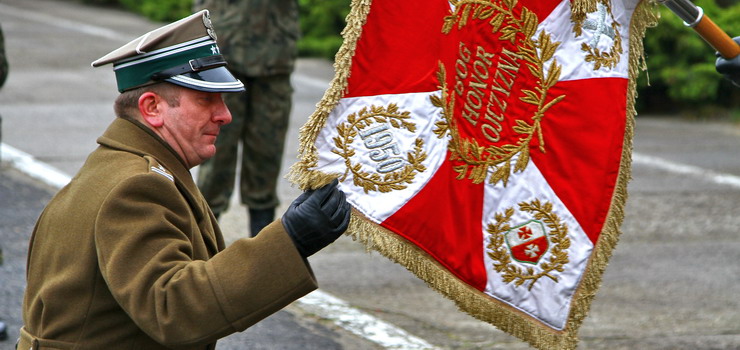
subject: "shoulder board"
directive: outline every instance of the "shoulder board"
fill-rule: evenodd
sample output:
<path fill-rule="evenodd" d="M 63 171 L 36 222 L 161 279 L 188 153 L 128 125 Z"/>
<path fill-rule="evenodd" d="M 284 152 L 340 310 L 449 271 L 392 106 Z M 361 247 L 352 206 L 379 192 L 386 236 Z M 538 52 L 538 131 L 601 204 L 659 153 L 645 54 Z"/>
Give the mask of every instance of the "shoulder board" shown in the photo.
<path fill-rule="evenodd" d="M 174 182 L 174 176 L 162 165 L 155 159 L 147 156 L 145 157 L 149 162 L 149 169 L 150 171 L 165 177 L 171 181 Z"/>

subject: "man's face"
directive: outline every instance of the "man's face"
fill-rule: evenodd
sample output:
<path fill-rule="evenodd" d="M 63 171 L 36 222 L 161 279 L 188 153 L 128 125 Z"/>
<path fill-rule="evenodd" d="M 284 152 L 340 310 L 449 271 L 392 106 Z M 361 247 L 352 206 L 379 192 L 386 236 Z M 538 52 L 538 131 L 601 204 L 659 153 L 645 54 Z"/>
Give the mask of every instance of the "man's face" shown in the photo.
<path fill-rule="evenodd" d="M 168 106 L 163 115 L 164 123 L 162 132 L 166 135 L 165 139 L 182 157 L 189 167 L 193 167 L 214 156 L 216 151 L 215 142 L 221 126 L 230 123 L 232 119 L 230 112 L 224 103 L 220 93 L 212 93 L 183 88 L 179 88 L 180 93 L 179 106 Z"/>

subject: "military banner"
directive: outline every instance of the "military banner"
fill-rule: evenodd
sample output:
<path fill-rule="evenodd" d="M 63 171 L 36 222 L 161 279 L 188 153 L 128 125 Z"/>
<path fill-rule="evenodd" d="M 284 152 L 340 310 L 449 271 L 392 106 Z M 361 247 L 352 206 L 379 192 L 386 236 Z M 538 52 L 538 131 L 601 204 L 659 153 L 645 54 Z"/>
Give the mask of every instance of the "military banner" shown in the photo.
<path fill-rule="evenodd" d="M 291 178 L 304 189 L 314 187 L 336 176 L 355 209 L 349 232 L 362 242 L 409 269 L 436 290 L 456 302 L 460 309 L 542 349 L 576 348 L 578 328 L 583 321 L 620 232 L 630 168 L 634 114 L 635 80 L 642 62 L 642 38 L 647 26 L 656 22 L 653 8 L 641 0 L 354 0 L 343 35 L 345 40 L 335 59 L 336 77 L 301 133 L 300 159 L 291 170 Z"/>

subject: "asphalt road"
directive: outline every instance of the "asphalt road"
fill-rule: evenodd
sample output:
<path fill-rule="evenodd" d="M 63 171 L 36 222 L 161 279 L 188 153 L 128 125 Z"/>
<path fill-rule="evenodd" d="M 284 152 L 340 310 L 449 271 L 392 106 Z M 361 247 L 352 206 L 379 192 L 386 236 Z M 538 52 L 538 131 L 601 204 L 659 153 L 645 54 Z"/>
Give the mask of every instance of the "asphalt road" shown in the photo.
<path fill-rule="evenodd" d="M 635 159 L 622 237 L 604 276 L 603 284 L 581 329 L 581 349 L 740 349 L 740 216 L 736 215 L 740 204 L 740 127 L 734 124 L 680 119 L 675 117 L 638 116 L 635 143 Z M 110 67 L 90 68 L 92 61 L 142 33 L 159 25 L 127 13 L 101 8 L 84 7 L 73 2 L 41 0 L 0 0 L 0 22 L 5 32 L 12 73 L 0 95 L 0 114 L 2 118 L 2 142 L 29 154 L 71 176 L 95 146 L 95 141 L 112 119 L 112 102 L 116 95 L 114 79 Z M 347 301 L 354 308 L 392 324 L 442 349 L 528 349 L 526 344 L 457 310 L 455 306 L 401 267 L 374 253 L 367 253 L 361 244 L 345 238 L 310 258 L 322 290 Z M 16 337 L 20 319 L 26 244 L 36 216 L 56 190 L 4 164 L 0 168 L 0 244 L 5 254 L 5 264 L 0 267 L 0 319 L 10 323 L 11 338 Z M 219 349 L 375 349 L 381 346 L 350 333 L 325 318 L 293 305 L 245 332 L 223 340 Z M 284 162 L 284 173 L 295 160 L 298 131 L 326 89 L 334 71 L 329 63 L 321 60 L 301 60 L 294 76 L 294 108 Z M 246 233 L 246 210 L 235 201 L 230 211 L 223 216 L 222 225 L 230 241 Z M 285 181 L 280 183 L 281 212 L 299 192 Z M 0 349 L 12 349 L 12 341 L 0 342 Z"/>

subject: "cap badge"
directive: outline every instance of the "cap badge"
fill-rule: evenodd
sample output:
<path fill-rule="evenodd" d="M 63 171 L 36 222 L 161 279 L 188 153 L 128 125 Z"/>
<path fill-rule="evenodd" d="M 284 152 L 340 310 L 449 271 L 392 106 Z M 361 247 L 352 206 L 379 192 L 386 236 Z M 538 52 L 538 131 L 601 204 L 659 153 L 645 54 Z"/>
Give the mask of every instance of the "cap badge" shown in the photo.
<path fill-rule="evenodd" d="M 217 36 L 214 29 L 208 12 L 207 11 L 203 13 L 203 22 L 205 27 L 206 27 L 208 35 L 214 40 L 217 40 Z"/>

